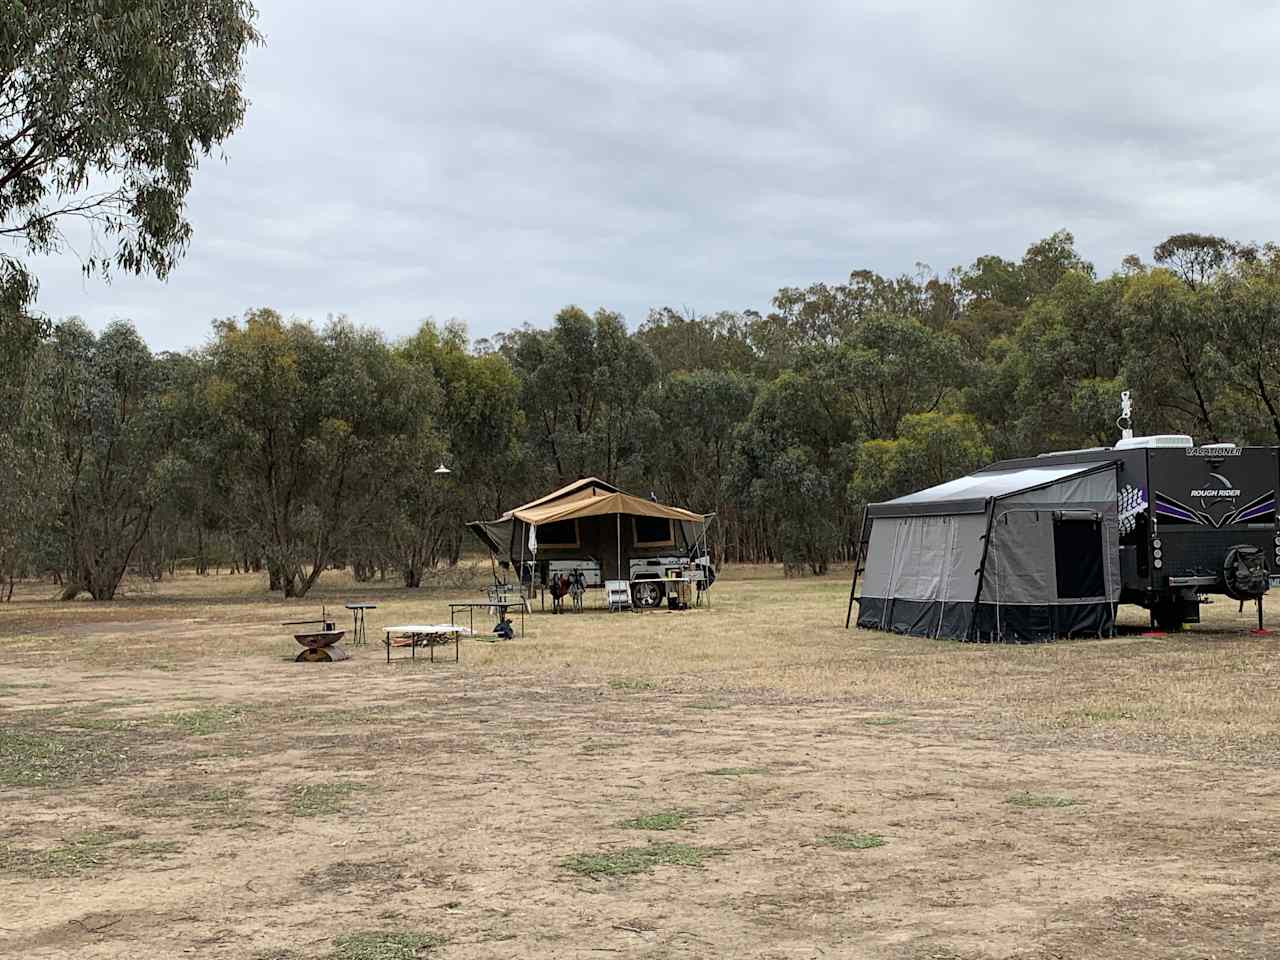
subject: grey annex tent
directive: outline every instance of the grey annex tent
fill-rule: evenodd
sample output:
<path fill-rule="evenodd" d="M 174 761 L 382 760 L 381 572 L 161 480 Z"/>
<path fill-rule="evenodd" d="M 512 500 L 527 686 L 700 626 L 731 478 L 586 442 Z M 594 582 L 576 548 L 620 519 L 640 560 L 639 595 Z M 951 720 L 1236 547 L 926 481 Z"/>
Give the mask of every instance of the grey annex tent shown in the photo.
<path fill-rule="evenodd" d="M 1114 461 L 1001 469 L 990 469 L 867 508 L 863 528 L 865 567 L 859 597 L 858 626 L 936 638 L 1029 642 L 1078 633 L 1110 633 L 1120 590 L 1116 468 Z"/>

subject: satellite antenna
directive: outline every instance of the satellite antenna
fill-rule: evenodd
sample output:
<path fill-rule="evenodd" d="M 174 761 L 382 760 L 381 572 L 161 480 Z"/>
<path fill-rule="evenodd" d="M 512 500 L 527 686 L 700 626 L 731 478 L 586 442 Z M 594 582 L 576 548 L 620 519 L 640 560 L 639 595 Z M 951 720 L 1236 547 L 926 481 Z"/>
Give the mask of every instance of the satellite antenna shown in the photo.
<path fill-rule="evenodd" d="M 1120 399 L 1121 414 L 1116 423 L 1121 430 L 1122 439 L 1132 439 L 1134 434 L 1132 428 L 1132 408 L 1131 393 L 1128 389 L 1121 392 Z"/>

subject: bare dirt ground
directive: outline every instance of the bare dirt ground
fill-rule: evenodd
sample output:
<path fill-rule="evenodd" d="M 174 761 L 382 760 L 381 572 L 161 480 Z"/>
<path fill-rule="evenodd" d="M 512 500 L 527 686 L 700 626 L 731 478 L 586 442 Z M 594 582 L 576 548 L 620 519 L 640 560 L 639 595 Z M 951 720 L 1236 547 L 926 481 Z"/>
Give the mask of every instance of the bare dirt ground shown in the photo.
<path fill-rule="evenodd" d="M 30 587 L 0 611 L 0 954 L 25 957 L 394 960 L 398 958 L 841 957 L 929 960 L 1277 957 L 1280 952 L 1280 639 L 1249 637 L 1250 615 L 1223 601 L 1204 609 L 1207 622 L 1180 636 L 1080 640 L 1027 648 L 939 643 L 842 629 L 848 585 L 841 579 L 785 581 L 771 571 L 736 571 L 715 586 L 714 607 L 685 613 L 532 615 L 525 637 L 501 645 L 464 640 L 461 663 L 384 663 L 379 630 L 385 623 L 447 620 L 446 600 L 479 592 L 461 579 L 416 592 L 331 575 L 301 604 L 264 599 L 258 578 L 222 576 L 137 586 L 115 604 L 49 602 L 50 587 Z M 346 601 L 372 599 L 371 643 L 343 664 L 294 664 L 295 644 L 279 624 Z"/>

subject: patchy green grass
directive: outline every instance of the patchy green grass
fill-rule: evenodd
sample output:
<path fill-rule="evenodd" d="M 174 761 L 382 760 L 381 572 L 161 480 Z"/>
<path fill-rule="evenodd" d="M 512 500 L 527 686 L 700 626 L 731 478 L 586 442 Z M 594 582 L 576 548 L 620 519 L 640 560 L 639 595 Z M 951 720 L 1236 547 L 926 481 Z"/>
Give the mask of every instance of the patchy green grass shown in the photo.
<path fill-rule="evenodd" d="M 383 932 L 361 932 L 340 937 L 335 940 L 335 949 L 328 955 L 327 960 L 414 960 L 425 956 L 430 949 L 441 946 L 445 941 L 436 935 L 414 932 L 387 933 Z"/>
<path fill-rule="evenodd" d="M 899 724 L 903 722 L 901 718 L 890 716 L 882 716 L 864 719 L 863 724 L 870 726 L 891 726 Z"/>
<path fill-rule="evenodd" d="M 641 847 L 632 847 L 615 850 L 578 854 L 561 862 L 561 866 L 573 872 L 590 877 L 619 876 L 647 872 L 660 865 L 669 865 L 701 867 L 706 859 L 719 853 L 717 850 L 676 843 L 656 843 Z"/>
<path fill-rule="evenodd" d="M 888 842 L 879 834 L 836 832 L 818 838 L 821 844 L 840 850 L 858 850 L 869 849 L 883 846 Z"/>
<path fill-rule="evenodd" d="M 295 816 L 302 817 L 324 816 L 340 813 L 347 809 L 347 800 L 354 793 L 368 789 L 367 785 L 349 781 L 327 783 L 304 784 L 293 787 L 289 792 L 289 812 Z"/>
<path fill-rule="evenodd" d="M 122 865 L 134 860 L 162 859 L 183 849 L 176 841 L 151 841 L 138 839 L 139 832 L 105 829 L 80 833 L 61 845 L 42 849 L 7 846 L 0 847 L 0 872 L 39 879 L 73 876 L 102 867 Z"/>
<path fill-rule="evenodd" d="M 230 785 L 209 788 L 206 781 L 179 779 L 171 776 L 160 782 L 148 784 L 119 804 L 119 809 L 131 816 L 149 819 L 164 819 L 187 818 L 192 820 L 190 828 L 200 832 L 217 827 L 243 825 L 249 807 L 244 786 Z"/>
<path fill-rule="evenodd" d="M 396 860 L 358 861 L 343 860 L 329 864 L 322 868 L 309 871 L 304 875 L 304 882 L 309 886 L 325 889 L 336 889 L 345 890 L 357 884 L 394 881 L 403 878 L 405 871 L 405 862 Z"/>
<path fill-rule="evenodd" d="M 1012 795 L 1006 801 L 1011 805 L 1024 808 L 1059 808 L 1077 805 L 1080 801 L 1068 797 L 1048 795 L 1038 795 L 1025 792 Z"/>
<path fill-rule="evenodd" d="M 15 725 L 0 725 L 0 785 L 9 786 L 42 787 L 61 786 L 105 777 L 124 768 L 129 760 L 125 747 L 109 738 L 36 730 L 18 730 Z"/>
<path fill-rule="evenodd" d="M 229 805 L 243 800 L 247 791 L 242 787 L 234 787 L 221 787 L 193 793 L 190 798 L 192 802 L 200 804 Z"/>
<path fill-rule="evenodd" d="M 677 811 L 665 811 L 621 821 L 618 826 L 628 829 L 659 831 L 682 829 L 686 828 L 689 818 L 687 814 Z"/>
<path fill-rule="evenodd" d="M 608 681 L 609 688 L 620 690 L 643 690 L 654 689 L 657 685 L 655 681 L 643 679 L 620 678 L 616 678 Z"/>
<path fill-rule="evenodd" d="M 187 814 L 193 817 L 189 827 L 195 832 L 205 832 L 216 829 L 225 830 L 256 830 L 264 826 L 253 817 L 260 812 L 246 797 L 246 791 L 238 786 L 195 793 L 191 798 L 192 809 Z"/>
<path fill-rule="evenodd" d="M 126 844 L 124 848 L 131 856 L 162 859 L 170 855 L 180 852 L 183 846 L 177 841 L 140 841 Z"/>
<path fill-rule="evenodd" d="M 188 736 L 205 736 L 222 733 L 237 727 L 243 723 L 248 712 L 243 706 L 226 705 L 214 707 L 164 714 L 157 717 L 154 722 L 175 729 Z"/>
<path fill-rule="evenodd" d="M 11 696 L 16 696 L 19 691 L 33 689 L 43 689 L 53 686 L 47 682 L 32 681 L 34 682 L 0 682 L 0 697 Z"/>
<path fill-rule="evenodd" d="M 747 767 L 723 767 L 705 771 L 706 775 L 719 776 L 736 777 L 740 776 L 764 774 L 768 772 L 765 768 Z"/>
<path fill-rule="evenodd" d="M 707 699 L 693 702 L 688 705 L 690 709 L 701 710 L 723 710 L 730 709 L 731 705 L 720 701 Z"/>
<path fill-rule="evenodd" d="M 138 726 L 138 721 L 119 718 L 85 715 L 67 718 L 62 721 L 62 725 L 79 730 L 102 732 L 124 732 Z"/>

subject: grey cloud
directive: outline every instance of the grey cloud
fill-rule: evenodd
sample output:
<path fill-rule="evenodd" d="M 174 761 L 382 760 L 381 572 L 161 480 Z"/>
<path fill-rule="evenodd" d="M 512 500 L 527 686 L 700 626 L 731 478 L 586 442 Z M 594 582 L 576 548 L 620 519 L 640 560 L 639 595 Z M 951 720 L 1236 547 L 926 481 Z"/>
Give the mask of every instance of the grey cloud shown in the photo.
<path fill-rule="evenodd" d="M 525 322 L 545 323 L 564 302 L 611 306 L 637 322 L 650 306 L 668 303 L 703 310 L 765 306 L 778 286 L 842 279 L 854 267 L 901 273 L 923 260 L 942 270 L 990 252 L 1016 257 L 1029 242 L 1065 225 L 1104 272 L 1177 230 L 1196 229 L 1262 241 L 1275 222 L 1279 144 L 1272 63 L 1280 11 L 1263 4 L 792 3 L 536 3 L 278 3 L 262 4 L 268 45 L 252 55 L 247 88 L 254 102 L 244 129 L 198 173 L 190 204 L 196 235 L 190 254 L 165 285 L 149 279 L 81 280 L 71 256 L 41 265 L 43 309 L 101 323 L 114 316 L 133 317 L 150 341 L 165 348 L 192 345 L 206 337 L 209 319 L 265 304 L 315 319 L 339 311 L 398 336 L 427 316 L 464 318 L 478 337 Z"/>

